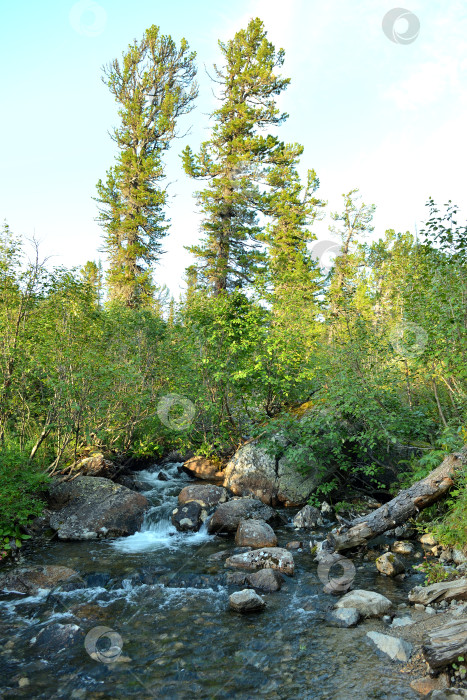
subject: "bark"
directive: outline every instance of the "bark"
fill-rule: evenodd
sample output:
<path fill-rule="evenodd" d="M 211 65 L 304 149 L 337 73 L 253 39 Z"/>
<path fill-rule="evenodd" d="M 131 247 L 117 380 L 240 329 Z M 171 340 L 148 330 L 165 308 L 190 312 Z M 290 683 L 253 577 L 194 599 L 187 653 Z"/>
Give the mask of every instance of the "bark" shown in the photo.
<path fill-rule="evenodd" d="M 463 578 L 452 581 L 436 583 L 428 586 L 417 586 L 409 592 L 409 601 L 412 603 L 418 603 L 428 605 L 434 602 L 438 603 L 442 601 L 450 602 L 453 600 L 467 600 L 467 578 Z"/>
<path fill-rule="evenodd" d="M 420 511 L 441 498 L 450 490 L 458 473 L 467 462 L 467 445 L 458 453 L 452 454 L 446 457 L 440 466 L 423 479 L 417 482 L 407 489 L 402 491 L 393 499 L 368 515 L 362 516 L 357 518 L 349 524 L 334 530 L 328 535 L 328 541 L 334 552 L 353 548 L 363 544 L 374 537 L 405 522 L 410 518 L 416 516 Z"/>
<path fill-rule="evenodd" d="M 464 657 L 467 653 L 467 620 L 462 618 L 430 631 L 425 638 L 422 649 L 425 659 L 433 669 L 441 668 L 456 662 L 459 656 Z"/>

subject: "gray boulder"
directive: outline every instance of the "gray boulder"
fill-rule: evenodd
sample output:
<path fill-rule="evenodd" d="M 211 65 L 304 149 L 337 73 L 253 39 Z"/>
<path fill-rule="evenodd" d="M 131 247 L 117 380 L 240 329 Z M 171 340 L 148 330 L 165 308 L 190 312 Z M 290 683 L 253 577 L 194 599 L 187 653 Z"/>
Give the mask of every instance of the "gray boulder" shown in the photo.
<path fill-rule="evenodd" d="M 230 595 L 229 600 L 230 608 L 236 612 L 245 613 L 260 611 L 265 608 L 266 604 L 264 600 L 254 591 L 250 589 L 244 589 L 244 590 L 236 592 Z"/>
<path fill-rule="evenodd" d="M 142 495 L 102 477 L 93 477 L 81 476 L 69 481 L 53 485 L 49 490 L 49 505 L 55 511 L 50 518 L 50 526 L 57 531 L 59 539 L 70 540 L 87 540 L 105 537 L 114 537 L 131 535 L 138 531 L 142 524 L 145 510 L 150 506 L 148 500 Z"/>
<path fill-rule="evenodd" d="M 235 541 L 236 545 L 242 547 L 252 547 L 256 548 L 267 547 L 273 547 L 277 546 L 277 538 L 272 528 L 268 524 L 261 520 L 255 519 L 241 520 L 236 531 Z"/>
<path fill-rule="evenodd" d="M 236 532 L 240 521 L 250 519 L 259 519 L 269 523 L 276 521 L 279 517 L 273 509 L 259 500 L 250 498 L 240 498 L 231 500 L 218 506 L 211 519 L 208 525 L 208 530 L 211 534 L 220 533 L 227 534 Z"/>
<path fill-rule="evenodd" d="M 196 501 L 206 507 L 211 508 L 228 500 L 228 492 L 222 487 L 210 484 L 192 484 L 183 488 L 178 497 L 179 504 L 182 505 L 190 501 Z"/>
<path fill-rule="evenodd" d="M 335 609 L 346 608 L 354 608 L 360 613 L 362 617 L 378 617 L 387 613 L 392 607 L 391 601 L 384 596 L 375 592 L 358 589 L 345 594 L 336 604 Z"/>
<path fill-rule="evenodd" d="M 317 526 L 322 526 L 323 522 L 320 511 L 316 508 L 307 504 L 306 506 L 299 511 L 295 516 L 293 520 L 293 524 L 295 528 L 304 529 L 311 529 Z"/>
<path fill-rule="evenodd" d="M 269 569 L 262 569 L 254 573 L 247 576 L 247 580 L 248 584 L 257 589 L 267 592 L 273 592 L 278 591 L 282 587 L 283 579 L 280 573 L 272 569 L 268 568 Z"/>
<path fill-rule="evenodd" d="M 341 608 L 329 612 L 326 616 L 326 622 L 332 626 L 343 628 L 349 628 L 355 626 L 359 621 L 361 616 L 358 610 L 354 608 Z"/>
<path fill-rule="evenodd" d="M 375 645 L 379 650 L 388 656 L 394 661 L 408 662 L 412 654 L 413 648 L 411 644 L 401 639 L 373 631 L 369 631 L 366 635 Z"/>
<path fill-rule="evenodd" d="M 269 548 L 258 549 L 248 552 L 231 556 L 225 562 L 225 567 L 230 567 L 244 569 L 263 569 L 268 568 L 277 570 L 292 576 L 294 573 L 294 560 L 292 555 L 288 550 L 277 547 L 267 547 Z"/>
<path fill-rule="evenodd" d="M 306 475 L 301 474 L 297 469 L 296 461 L 291 453 L 287 455 L 287 445 L 282 437 L 278 436 L 277 440 L 282 456 L 278 459 L 253 442 L 243 446 L 235 453 L 228 463 L 224 471 L 224 486 L 232 491 L 235 495 L 251 496 L 271 505 L 283 503 L 287 506 L 300 506 L 306 504 L 311 494 L 324 480 L 328 479 L 333 470 L 324 470 L 310 460 L 309 471 Z"/>
<path fill-rule="evenodd" d="M 399 575 L 405 571 L 405 567 L 402 561 L 395 554 L 391 552 L 387 552 L 381 556 L 376 559 L 376 566 L 379 572 L 387 576 L 392 577 Z"/>

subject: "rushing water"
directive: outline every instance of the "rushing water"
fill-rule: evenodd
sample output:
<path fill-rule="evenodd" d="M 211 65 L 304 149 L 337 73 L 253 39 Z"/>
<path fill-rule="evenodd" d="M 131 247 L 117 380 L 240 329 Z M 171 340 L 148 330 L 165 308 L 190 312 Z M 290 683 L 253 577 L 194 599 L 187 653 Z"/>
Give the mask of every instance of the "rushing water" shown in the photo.
<path fill-rule="evenodd" d="M 264 613 L 241 616 L 228 610 L 228 595 L 238 588 L 226 585 L 223 560 L 209 559 L 215 552 L 235 548 L 232 539 L 210 536 L 204 526 L 197 534 L 179 534 L 169 521 L 180 490 L 190 479 L 173 464 L 162 467 L 169 480 L 158 480 L 159 467 L 139 473 L 139 478 L 149 486 L 146 495 L 152 504 L 140 533 L 112 541 L 34 543 L 24 552 L 22 564 L 61 564 L 77 570 L 86 582 L 86 588 L 66 592 L 54 591 L 27 597 L 12 594 L 0 596 L 0 698 L 66 698 L 92 700 L 133 698 L 192 699 L 254 698 L 339 700 L 380 698 L 393 700 L 419 697 L 410 688 L 408 678 L 399 672 L 400 666 L 378 655 L 365 637 L 366 624 L 350 630 L 330 628 L 324 621 L 325 612 L 336 601 L 324 592 L 309 551 L 294 553 L 296 572 L 294 578 L 287 578 L 280 592 L 264 595 L 268 605 Z M 115 658 L 115 663 L 101 662 L 88 653 L 83 640 L 52 652 L 45 652 L 32 642 L 42 628 L 54 622 L 78 625 L 87 637 L 87 650 L 92 651 L 95 627 L 104 626 L 114 631 L 93 645 L 102 656 Z M 356 561 L 357 574 L 354 587 L 380 591 L 396 603 L 405 601 L 407 589 L 415 584 L 412 578 L 401 584 L 375 574 L 375 565 Z M 290 524 L 277 529 L 279 547 L 298 537 Z M 285 511 L 289 521 L 294 513 Z"/>

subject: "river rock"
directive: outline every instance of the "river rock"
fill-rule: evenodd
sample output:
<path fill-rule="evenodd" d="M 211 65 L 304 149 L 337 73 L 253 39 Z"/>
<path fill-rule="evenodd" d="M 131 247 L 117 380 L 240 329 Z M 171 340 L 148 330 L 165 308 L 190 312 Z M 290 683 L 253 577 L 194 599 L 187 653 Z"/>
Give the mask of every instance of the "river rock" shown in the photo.
<path fill-rule="evenodd" d="M 458 565 L 467 563 L 467 556 L 465 553 L 458 549 L 453 549 L 452 552 L 452 559 L 455 564 Z"/>
<path fill-rule="evenodd" d="M 270 547 L 259 549 L 229 557 L 225 562 L 225 566 L 229 567 L 245 569 L 262 569 L 269 568 L 277 570 L 289 575 L 294 575 L 294 560 L 292 554 L 285 549 L 277 547 Z"/>
<path fill-rule="evenodd" d="M 148 500 L 142 495 L 102 477 L 91 477 L 81 476 L 69 481 L 53 485 L 49 490 L 49 506 L 56 511 L 50 516 L 50 526 L 57 531 L 59 539 L 70 540 L 87 540 L 105 537 L 115 537 L 131 535 L 138 531 L 142 524 L 145 510 L 150 506 Z"/>
<path fill-rule="evenodd" d="M 361 616 L 358 610 L 354 608 L 340 608 L 329 612 L 326 616 L 326 621 L 333 626 L 343 628 L 349 628 L 355 626 L 359 621 Z"/>
<path fill-rule="evenodd" d="M 345 594 L 336 604 L 334 609 L 347 608 L 354 608 L 360 613 L 362 617 L 378 617 L 387 613 L 392 607 L 391 601 L 384 596 L 375 592 L 358 589 Z"/>
<path fill-rule="evenodd" d="M 413 648 L 411 644 L 401 639 L 373 631 L 369 631 L 366 635 L 375 645 L 379 650 L 389 656 L 392 660 L 407 663 L 412 655 Z"/>
<path fill-rule="evenodd" d="M 207 480 L 221 485 L 224 481 L 224 472 L 220 471 L 219 467 L 219 463 L 200 456 L 196 456 L 191 458 L 184 462 L 183 466 L 183 470 L 191 475 L 203 480 Z"/>
<path fill-rule="evenodd" d="M 220 533 L 235 533 L 241 520 L 252 519 L 259 519 L 269 523 L 274 522 L 278 516 L 274 510 L 257 499 L 245 498 L 231 500 L 218 506 L 211 519 L 208 525 L 208 530 L 211 534 Z"/>
<path fill-rule="evenodd" d="M 397 541 L 392 544 L 391 551 L 397 554 L 409 555 L 413 554 L 414 550 L 414 546 L 411 542 Z"/>
<path fill-rule="evenodd" d="M 443 690 L 434 690 L 430 696 L 430 700 L 465 700 L 467 697 L 467 690 L 460 688 L 451 688 Z"/>
<path fill-rule="evenodd" d="M 243 547 L 244 546 L 256 548 L 269 547 L 276 547 L 277 543 L 277 538 L 272 528 L 262 520 L 252 519 L 240 521 L 236 532 L 235 541 L 236 545 Z"/>
<path fill-rule="evenodd" d="M 431 533 L 427 533 L 422 535 L 419 539 L 420 542 L 425 545 L 429 546 L 433 546 L 437 545 L 437 542 L 434 536 Z"/>
<path fill-rule="evenodd" d="M 208 508 L 212 508 L 220 503 L 226 502 L 228 498 L 227 490 L 223 487 L 209 484 L 192 484 L 183 488 L 178 497 L 178 501 L 180 505 L 184 504 L 191 501 L 195 501 Z"/>
<path fill-rule="evenodd" d="M 293 524 L 295 528 L 302 529 L 311 529 L 317 526 L 322 526 L 323 522 L 320 511 L 316 508 L 307 504 L 306 506 L 299 511 L 295 516 L 293 520 Z"/>
<path fill-rule="evenodd" d="M 449 688 L 449 677 L 445 674 L 441 674 L 436 678 L 428 676 L 422 677 L 414 680 L 410 683 L 410 687 L 423 696 L 429 695 L 432 691 Z"/>
<path fill-rule="evenodd" d="M 305 475 L 301 474 L 297 469 L 296 460 L 291 456 L 287 456 L 287 446 L 283 438 L 279 436 L 277 440 L 282 456 L 278 459 L 259 446 L 254 442 L 242 446 L 229 461 L 225 469 L 224 486 L 230 489 L 235 495 L 251 496 L 260 500 L 269 505 L 276 505 L 283 502 L 286 506 L 298 506 L 305 505 L 315 488 L 329 477 L 333 470 L 329 468 L 326 472 L 310 459 L 309 464 L 310 471 Z"/>
<path fill-rule="evenodd" d="M 467 600 L 467 577 L 452 581 L 436 583 L 428 586 L 417 586 L 410 591 L 408 596 L 411 603 L 427 605 L 434 602 L 457 600 Z"/>
<path fill-rule="evenodd" d="M 76 471 L 80 473 L 83 476 L 97 476 L 101 477 L 112 478 L 118 470 L 115 464 L 109 460 L 105 459 L 104 455 L 100 452 L 95 452 L 81 460 L 76 466 Z"/>
<path fill-rule="evenodd" d="M 262 569 L 254 573 L 247 576 L 248 583 L 255 588 L 269 593 L 277 591 L 282 587 L 283 579 L 280 573 L 270 568 Z"/>
<path fill-rule="evenodd" d="M 34 646 L 38 655 L 48 657 L 53 654 L 54 657 L 79 642 L 82 644 L 84 640 L 84 634 L 80 627 L 74 624 L 67 624 L 53 623 L 41 629 L 39 633 L 35 637 L 30 640 L 30 644 Z"/>
<path fill-rule="evenodd" d="M 230 608 L 241 613 L 247 613 L 261 610 L 265 608 L 266 604 L 264 600 L 254 591 L 250 589 L 244 589 L 244 590 L 236 592 L 230 595 L 229 600 Z"/>
<path fill-rule="evenodd" d="M 198 531 L 208 516 L 207 510 L 197 501 L 189 501 L 183 505 L 179 506 L 172 511 L 171 520 L 179 532 Z"/>
<path fill-rule="evenodd" d="M 392 577 L 399 575 L 405 571 L 405 567 L 401 560 L 393 553 L 387 552 L 381 556 L 376 559 L 376 566 L 379 572 L 387 576 Z"/>
<path fill-rule="evenodd" d="M 0 590 L 7 592 L 16 592 L 26 594 L 34 594 L 40 589 L 52 589 L 58 586 L 63 590 L 72 590 L 76 588 L 84 587 L 85 583 L 78 573 L 72 569 L 64 566 L 46 565 L 36 565 L 38 566 L 19 567 L 0 575 Z"/>

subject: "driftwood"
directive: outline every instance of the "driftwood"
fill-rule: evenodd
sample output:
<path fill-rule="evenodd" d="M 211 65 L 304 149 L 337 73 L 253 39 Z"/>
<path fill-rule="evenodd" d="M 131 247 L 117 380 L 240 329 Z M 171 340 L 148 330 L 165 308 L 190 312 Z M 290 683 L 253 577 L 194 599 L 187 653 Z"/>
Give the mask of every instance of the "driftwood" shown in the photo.
<path fill-rule="evenodd" d="M 433 669 L 441 668 L 457 661 L 459 656 L 464 658 L 467 654 L 467 620 L 464 616 L 464 618 L 448 623 L 438 628 L 433 629 L 426 635 L 422 649 L 425 659 Z"/>
<path fill-rule="evenodd" d="M 435 602 L 458 600 L 467 600 L 467 578 L 463 578 L 453 581 L 436 583 L 428 586 L 418 586 L 412 589 L 409 593 L 409 601 L 413 603 L 418 603 L 426 605 Z"/>
<path fill-rule="evenodd" d="M 458 472 L 467 462 L 467 445 L 458 453 L 452 454 L 446 457 L 440 466 L 423 479 L 417 482 L 407 489 L 400 491 L 396 497 L 371 513 L 357 518 L 349 524 L 334 530 L 328 535 L 329 546 L 335 551 L 346 550 L 363 544 L 370 539 L 405 522 L 410 518 L 416 516 L 419 512 L 445 495 L 451 488 Z"/>

